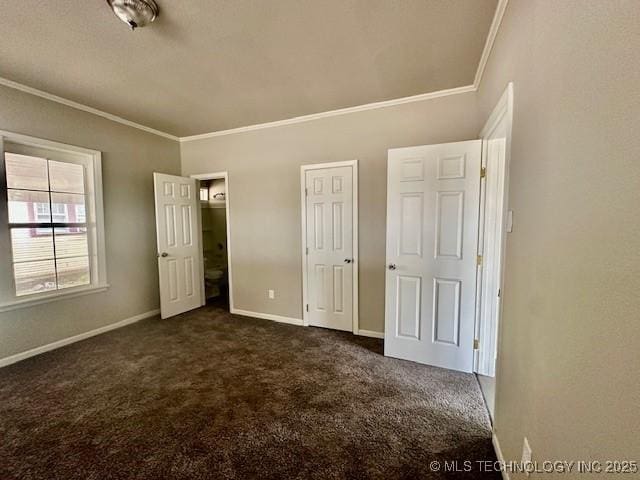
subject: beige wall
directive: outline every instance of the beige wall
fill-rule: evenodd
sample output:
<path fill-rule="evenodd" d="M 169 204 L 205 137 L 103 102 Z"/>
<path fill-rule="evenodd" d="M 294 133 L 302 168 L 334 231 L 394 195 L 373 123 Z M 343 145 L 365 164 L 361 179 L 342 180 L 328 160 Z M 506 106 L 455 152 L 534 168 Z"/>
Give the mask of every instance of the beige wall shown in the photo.
<path fill-rule="evenodd" d="M 638 210 L 640 203 L 640 2 L 616 0 L 510 1 L 478 93 L 480 123 L 484 122 L 509 80 L 513 80 L 515 95 L 510 193 L 510 204 L 514 212 L 514 231 L 508 237 L 501 344 L 498 372 L 495 426 L 506 459 L 520 460 L 523 437 L 528 436 L 535 459 L 619 459 L 640 460 L 640 315 L 640 224 Z"/>
<path fill-rule="evenodd" d="M 107 268 L 108 282 L 112 285 L 108 291 L 8 312 L 0 313 L 0 359 L 8 356 L 110 324 L 159 307 L 156 258 L 152 171 L 179 174 L 179 148 L 178 143 L 37 97 L 0 86 L 0 129 L 13 132 L 102 151 Z"/>
<path fill-rule="evenodd" d="M 473 94 L 461 94 L 422 102 L 322 119 L 298 124 L 181 143 L 183 175 L 229 171 L 229 186 L 232 266 L 235 308 L 296 318 L 302 318 L 302 290 L 300 178 L 300 165 L 359 159 L 359 182 L 360 328 L 383 332 L 384 318 L 384 280 L 387 148 L 465 140 L 477 138 L 478 128 Z M 274 289 L 277 297 L 273 300 L 267 299 L 267 289 Z"/>

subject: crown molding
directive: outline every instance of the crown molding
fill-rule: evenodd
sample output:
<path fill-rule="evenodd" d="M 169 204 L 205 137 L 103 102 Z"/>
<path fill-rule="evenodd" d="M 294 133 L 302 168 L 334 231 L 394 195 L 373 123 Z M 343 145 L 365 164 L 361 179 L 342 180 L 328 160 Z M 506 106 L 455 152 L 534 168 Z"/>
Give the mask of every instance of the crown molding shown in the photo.
<path fill-rule="evenodd" d="M 258 124 L 190 136 L 180 138 L 180 142 L 186 142 L 203 139 L 240 133 L 301 123 L 331 117 L 405 104 L 423 101 L 456 94 L 472 92 L 476 90 L 473 85 L 466 86 L 443 90 L 385 101 L 376 102 L 357 106 L 344 108 L 296 117 L 270 122 Z"/>
<path fill-rule="evenodd" d="M 498 0 L 498 2 L 476 72 L 473 84 L 465 86 L 390 100 L 371 103 L 275 121 L 190 136 L 179 137 L 158 130 L 62 97 L 52 94 L 0 77 L 0 85 L 21 91 L 83 111 L 150 133 L 182 143 L 192 141 L 295 124 L 353 113 L 389 107 L 428 100 L 453 95 L 478 91 L 479 87 L 509 0 Z"/>
<path fill-rule="evenodd" d="M 179 137 L 134 122 L 123 118 L 88 106 L 71 100 L 36 89 L 5 78 L 0 77 L 0 85 L 4 86 L 27 93 L 67 106 L 96 115 L 121 124 L 163 137 L 179 142 Z"/>
<path fill-rule="evenodd" d="M 473 85 L 476 90 L 479 88 L 484 72 L 487 63 L 502 21 L 508 2 L 508 0 L 499 0 L 494 15 L 485 43 L 475 76 Z"/>

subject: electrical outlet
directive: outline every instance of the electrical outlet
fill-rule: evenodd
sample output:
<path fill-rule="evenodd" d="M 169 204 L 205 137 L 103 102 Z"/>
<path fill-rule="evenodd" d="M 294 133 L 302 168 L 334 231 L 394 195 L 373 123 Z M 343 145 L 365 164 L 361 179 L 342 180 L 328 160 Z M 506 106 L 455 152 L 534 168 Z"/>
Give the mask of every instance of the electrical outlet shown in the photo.
<path fill-rule="evenodd" d="M 271 289 L 269 289 L 268 292 L 268 298 L 270 299 L 274 299 L 275 297 L 275 291 Z"/>
<path fill-rule="evenodd" d="M 531 463 L 532 459 L 532 452 L 527 438 L 525 437 L 524 436 L 522 451 L 522 456 L 521 463 L 526 466 L 527 465 Z M 530 471 L 526 469 L 526 476 L 530 476 Z"/>

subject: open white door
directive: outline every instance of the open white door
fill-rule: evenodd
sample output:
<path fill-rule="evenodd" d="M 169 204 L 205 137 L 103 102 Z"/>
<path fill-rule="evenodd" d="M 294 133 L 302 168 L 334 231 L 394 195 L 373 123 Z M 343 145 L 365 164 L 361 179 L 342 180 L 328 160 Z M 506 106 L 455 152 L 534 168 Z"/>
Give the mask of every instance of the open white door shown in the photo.
<path fill-rule="evenodd" d="M 387 215 L 385 355 L 456 370 L 472 372 L 473 362 L 479 200 L 481 140 L 395 149 L 389 150 L 388 160 Z"/>
<path fill-rule="evenodd" d="M 166 318 L 202 306 L 201 287 L 203 276 L 201 269 L 201 260 L 200 235 L 198 231 L 197 213 L 199 208 L 196 179 L 158 173 L 154 173 L 154 183 L 158 257 L 161 317 Z"/>

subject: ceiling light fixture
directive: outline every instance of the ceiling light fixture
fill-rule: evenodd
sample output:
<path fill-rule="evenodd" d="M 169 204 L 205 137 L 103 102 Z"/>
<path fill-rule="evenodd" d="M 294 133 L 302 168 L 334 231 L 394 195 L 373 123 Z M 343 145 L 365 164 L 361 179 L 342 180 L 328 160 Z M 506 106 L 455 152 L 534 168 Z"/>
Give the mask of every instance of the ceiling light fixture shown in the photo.
<path fill-rule="evenodd" d="M 132 30 L 138 27 L 143 27 L 155 20 L 159 13 L 158 7 L 154 0 L 107 0 L 107 2 L 118 18 L 128 24 Z"/>

